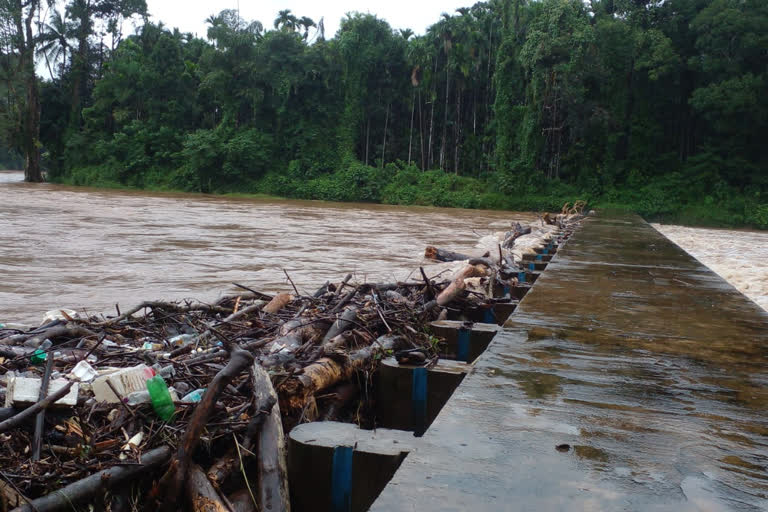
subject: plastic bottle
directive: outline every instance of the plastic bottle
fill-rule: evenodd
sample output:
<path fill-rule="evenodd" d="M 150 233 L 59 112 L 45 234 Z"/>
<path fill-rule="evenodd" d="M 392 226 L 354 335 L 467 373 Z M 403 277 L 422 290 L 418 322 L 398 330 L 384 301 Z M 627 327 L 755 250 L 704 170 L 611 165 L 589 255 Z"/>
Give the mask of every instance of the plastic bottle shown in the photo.
<path fill-rule="evenodd" d="M 42 364 L 46 361 L 47 357 L 46 351 L 52 347 L 52 343 L 50 340 L 46 339 L 33 354 L 30 359 L 32 364 Z"/>
<path fill-rule="evenodd" d="M 204 392 L 205 394 L 205 388 L 199 389 L 193 391 L 182 398 L 181 402 L 194 403 L 199 403 L 202 399 Z"/>
<path fill-rule="evenodd" d="M 157 415 L 162 419 L 167 422 L 171 421 L 175 412 L 175 407 L 167 385 L 161 376 L 156 376 L 146 380 L 146 385 L 151 399 L 152 405 Z"/>

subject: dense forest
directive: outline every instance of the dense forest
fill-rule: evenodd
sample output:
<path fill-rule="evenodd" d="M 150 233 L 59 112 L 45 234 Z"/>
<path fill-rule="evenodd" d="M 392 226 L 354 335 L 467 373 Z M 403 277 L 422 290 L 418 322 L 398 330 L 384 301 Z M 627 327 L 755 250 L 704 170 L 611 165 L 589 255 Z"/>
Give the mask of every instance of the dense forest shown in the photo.
<path fill-rule="evenodd" d="M 349 13 L 336 34 L 325 34 L 323 23 L 286 10 L 263 22 L 243 20 L 235 10 L 209 17 L 206 40 L 148 22 L 145 0 L 72 0 L 57 6 L 42 0 L 0 0 L 1 37 L 0 129 L 5 145 L 25 155 L 28 179 L 35 180 L 44 168 L 51 180 L 82 185 L 121 186 L 219 193 L 262 193 L 287 197 L 487 208 L 545 209 L 579 198 L 598 206 L 630 208 L 650 217 L 688 222 L 768 227 L 768 2 L 763 0 L 490 0 L 444 15 L 421 36 L 408 29 L 394 30 L 386 21 L 369 14 Z M 123 34 L 127 20 L 143 20 L 134 34 Z"/>

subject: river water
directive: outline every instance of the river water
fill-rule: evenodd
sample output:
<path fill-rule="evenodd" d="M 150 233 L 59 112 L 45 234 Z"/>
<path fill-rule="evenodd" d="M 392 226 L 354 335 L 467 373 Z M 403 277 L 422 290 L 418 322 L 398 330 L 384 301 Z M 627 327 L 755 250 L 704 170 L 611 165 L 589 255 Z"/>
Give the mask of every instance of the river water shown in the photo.
<path fill-rule="evenodd" d="M 768 311 L 768 232 L 742 230 L 702 229 L 668 225 L 653 225 L 657 230 L 722 277 L 764 309 Z"/>
<path fill-rule="evenodd" d="M 283 267 L 302 292 L 314 290 L 328 280 L 339 280 L 347 273 L 354 273 L 358 279 L 381 282 L 407 278 L 421 263 L 426 244 L 471 253 L 481 237 L 506 229 L 513 222 L 535 223 L 536 215 L 524 213 L 285 200 L 156 193 L 25 184 L 20 172 L 0 172 L 0 321 L 38 323 L 44 311 L 56 308 L 87 309 L 91 312 L 112 312 L 116 303 L 125 308 L 145 300 L 212 299 L 234 290 L 233 282 L 268 292 L 292 290 Z M 654 226 L 764 308 L 768 309 L 768 233 Z M 445 267 L 431 267 L 432 274 Z"/>
<path fill-rule="evenodd" d="M 234 290 L 233 282 L 268 292 L 292 290 L 283 267 L 301 291 L 311 292 L 328 280 L 339 281 L 348 273 L 354 273 L 358 279 L 380 282 L 404 279 L 421 264 L 426 244 L 470 253 L 480 237 L 507 228 L 512 221 L 535 222 L 535 214 L 266 199 L 249 199 L 183 194 L 158 194 L 136 191 L 102 190 L 22 183 L 22 173 L 0 173 L 0 322 L 40 322 L 43 312 L 56 308 L 87 309 L 91 312 L 113 312 L 117 302 L 123 310 L 145 300 L 197 299 L 210 300 Z"/>

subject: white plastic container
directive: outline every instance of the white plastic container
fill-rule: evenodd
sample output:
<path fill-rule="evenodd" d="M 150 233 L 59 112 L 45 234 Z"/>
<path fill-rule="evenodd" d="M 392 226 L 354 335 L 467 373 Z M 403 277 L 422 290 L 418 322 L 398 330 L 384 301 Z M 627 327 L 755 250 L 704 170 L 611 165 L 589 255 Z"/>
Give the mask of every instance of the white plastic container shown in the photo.
<path fill-rule="evenodd" d="M 41 384 L 41 379 L 37 378 L 33 378 L 17 377 L 12 371 L 7 376 L 7 385 L 5 407 L 15 407 L 19 408 L 31 406 L 39 401 Z M 76 382 L 67 394 L 52 405 L 57 406 L 72 407 L 77 404 L 78 394 L 79 388 Z M 58 391 L 70 382 L 66 379 L 54 379 L 49 383 L 48 392 L 49 395 Z"/>
<path fill-rule="evenodd" d="M 119 403 L 121 399 L 127 398 L 129 394 L 146 389 L 146 382 L 153 374 L 153 370 L 146 365 L 142 364 L 135 367 L 123 369 L 113 373 L 96 378 L 92 384 L 92 388 L 95 398 L 98 402 Z M 116 395 L 107 382 L 110 382 L 120 396 Z"/>

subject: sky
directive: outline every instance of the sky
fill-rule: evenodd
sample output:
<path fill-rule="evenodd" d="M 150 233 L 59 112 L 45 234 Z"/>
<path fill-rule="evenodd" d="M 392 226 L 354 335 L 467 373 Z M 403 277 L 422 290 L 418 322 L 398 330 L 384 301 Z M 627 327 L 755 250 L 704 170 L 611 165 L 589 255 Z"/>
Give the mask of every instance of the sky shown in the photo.
<path fill-rule="evenodd" d="M 308 16 L 317 22 L 324 17 L 326 39 L 331 39 L 338 29 L 340 21 L 347 12 L 356 11 L 373 14 L 388 21 L 394 29 L 411 28 L 417 34 L 423 34 L 428 26 L 436 22 L 443 12 L 453 13 L 457 7 L 471 6 L 476 0 L 324 0 L 239 0 L 239 6 L 242 18 L 248 21 L 259 20 L 266 27 L 271 28 L 278 12 L 283 9 L 290 9 L 297 17 Z M 178 28 L 183 32 L 190 32 L 204 38 L 207 32 L 205 19 L 225 9 L 238 9 L 238 0 L 147 0 L 148 8 L 154 22 L 161 21 L 170 28 Z"/>

